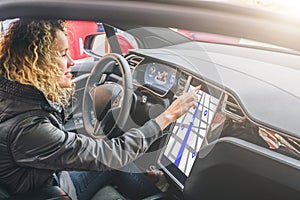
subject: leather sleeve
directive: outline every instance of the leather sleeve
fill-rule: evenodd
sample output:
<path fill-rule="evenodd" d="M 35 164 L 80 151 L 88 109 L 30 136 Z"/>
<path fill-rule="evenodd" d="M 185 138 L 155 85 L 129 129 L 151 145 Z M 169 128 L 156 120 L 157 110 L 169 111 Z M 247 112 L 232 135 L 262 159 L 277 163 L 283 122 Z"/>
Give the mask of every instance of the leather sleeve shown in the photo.
<path fill-rule="evenodd" d="M 101 170 L 121 167 L 134 160 L 147 150 L 150 144 L 163 134 L 155 120 L 151 120 L 138 129 L 132 129 L 125 133 L 121 136 L 110 140 L 106 139 L 95 139 L 79 134 L 63 131 L 54 126 L 47 117 L 37 116 L 33 116 L 21 121 L 13 130 L 10 148 L 13 158 L 18 165 L 44 169 L 63 170 Z"/>

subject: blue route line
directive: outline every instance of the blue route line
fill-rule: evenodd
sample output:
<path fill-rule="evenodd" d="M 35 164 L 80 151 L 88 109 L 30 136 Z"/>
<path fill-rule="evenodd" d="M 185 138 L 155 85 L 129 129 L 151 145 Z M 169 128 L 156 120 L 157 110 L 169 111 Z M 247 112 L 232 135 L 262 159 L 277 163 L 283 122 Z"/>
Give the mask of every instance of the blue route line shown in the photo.
<path fill-rule="evenodd" d="M 189 124 L 189 126 L 183 141 L 181 145 L 180 149 L 177 155 L 175 162 L 174 161 L 175 166 L 177 166 L 178 167 L 180 163 L 182 156 L 184 150 L 188 140 L 190 133 L 192 129 L 193 125 L 195 119 L 200 105 L 200 100 L 199 102 L 198 100 L 196 109 L 193 115 L 192 121 Z"/>

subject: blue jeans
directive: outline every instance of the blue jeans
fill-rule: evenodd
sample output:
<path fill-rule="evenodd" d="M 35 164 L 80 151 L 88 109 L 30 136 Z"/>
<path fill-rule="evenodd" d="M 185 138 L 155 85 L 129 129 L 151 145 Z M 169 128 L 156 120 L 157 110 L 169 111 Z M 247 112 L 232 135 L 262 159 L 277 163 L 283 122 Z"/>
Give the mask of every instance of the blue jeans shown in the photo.
<path fill-rule="evenodd" d="M 90 200 L 99 189 L 107 185 L 112 185 L 117 186 L 119 192 L 126 197 L 128 197 L 131 199 L 141 199 L 161 192 L 150 180 L 146 175 L 140 171 L 140 174 L 137 170 L 139 169 L 132 163 L 124 167 L 127 169 L 125 170 L 97 171 L 70 171 L 69 174 L 73 183 L 75 187 L 78 200 Z"/>

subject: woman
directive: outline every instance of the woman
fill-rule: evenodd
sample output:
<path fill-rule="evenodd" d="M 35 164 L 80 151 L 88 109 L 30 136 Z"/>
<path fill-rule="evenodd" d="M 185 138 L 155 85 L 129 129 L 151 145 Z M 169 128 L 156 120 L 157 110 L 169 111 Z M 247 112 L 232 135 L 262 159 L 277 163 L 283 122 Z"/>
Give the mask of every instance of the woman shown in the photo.
<path fill-rule="evenodd" d="M 95 139 L 66 131 L 63 126 L 64 120 L 64 110 L 69 104 L 73 89 L 72 77 L 70 67 L 75 64 L 68 53 L 68 44 L 65 27 L 65 22 L 60 20 L 54 21 L 40 21 L 18 20 L 12 24 L 10 28 L 1 40 L 0 71 L 0 173 L 0 183 L 5 184 L 11 193 L 22 193 L 32 189 L 55 183 L 54 172 L 65 171 L 73 171 L 66 174 L 62 174 L 59 181 L 63 187 L 73 199 L 90 199 L 97 190 L 104 185 L 105 181 L 109 180 L 116 170 L 101 172 L 100 171 L 123 167 L 144 153 L 152 142 L 162 136 L 162 130 L 178 118 L 190 108 L 196 104 L 196 97 L 193 92 L 183 95 L 171 104 L 169 108 L 155 119 L 151 120 L 138 129 L 132 129 L 117 138 L 110 140 Z M 122 153 L 122 149 L 127 149 L 126 153 Z M 91 181 L 84 181 L 87 179 L 96 179 Z"/>

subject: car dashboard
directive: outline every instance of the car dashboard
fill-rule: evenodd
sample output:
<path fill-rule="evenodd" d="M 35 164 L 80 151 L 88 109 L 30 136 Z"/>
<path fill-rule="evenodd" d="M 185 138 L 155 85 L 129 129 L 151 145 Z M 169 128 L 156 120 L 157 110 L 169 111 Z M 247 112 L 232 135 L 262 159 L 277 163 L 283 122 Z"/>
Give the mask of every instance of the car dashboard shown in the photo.
<path fill-rule="evenodd" d="M 297 56 L 280 53 L 256 50 L 248 48 L 234 47 L 228 47 L 228 45 L 200 44 L 192 42 L 164 48 L 154 49 L 137 50 L 127 56 L 129 64 L 134 68 L 133 76 L 136 86 L 144 87 L 160 96 L 166 95 L 166 91 L 170 90 L 175 96 L 180 95 L 183 91 L 188 89 L 192 77 L 201 80 L 205 83 L 203 87 L 209 86 L 218 90 L 224 93 L 224 112 L 231 117 L 238 121 L 242 121 L 247 118 L 254 124 L 262 126 L 292 137 L 299 138 L 299 134 L 300 128 L 298 123 L 294 123 L 291 119 L 295 119 L 299 117 L 300 108 L 292 105 L 298 105 L 300 95 L 299 90 L 294 86 L 300 84 L 299 79 L 299 71 L 294 64 L 300 61 Z M 146 80 L 148 72 L 146 65 L 159 65 L 167 67 L 171 70 L 176 70 L 176 75 L 174 79 L 174 71 L 166 77 L 173 83 L 162 91 L 157 86 L 159 82 L 144 82 L 140 79 Z M 139 75 L 145 71 L 145 75 Z"/>
<path fill-rule="evenodd" d="M 201 88 L 197 95 L 197 107 L 190 110 L 165 130 L 169 133 L 153 151 L 156 155 L 151 157 L 144 156 L 145 165 L 156 163 L 164 172 L 167 177 L 181 194 L 189 190 L 191 180 L 207 169 L 198 169 L 204 166 L 201 159 L 209 159 L 209 152 L 218 151 L 212 146 L 232 145 L 236 148 L 246 148 L 233 151 L 233 155 L 226 155 L 220 159 L 220 155 L 227 152 L 224 148 L 218 155 L 218 159 L 225 163 L 224 170 L 229 163 L 236 163 L 229 172 L 234 173 L 247 169 L 253 170 L 254 176 L 263 183 L 266 177 L 273 180 L 271 187 L 276 188 L 278 183 L 298 191 L 297 180 L 300 163 L 300 125 L 294 120 L 299 118 L 300 104 L 299 91 L 293 86 L 299 82 L 300 70 L 295 70 L 293 63 L 298 61 L 296 56 L 282 53 L 251 49 L 232 46 L 190 42 L 158 49 L 139 49 L 130 51 L 125 57 L 131 69 L 134 89 L 134 103 L 130 116 L 133 122 L 128 124 L 128 128 L 140 126 L 150 119 L 154 118 L 164 111 L 177 97 L 201 84 Z M 250 168 L 247 158 L 254 155 L 255 159 L 265 158 L 260 164 L 272 162 L 280 163 L 283 167 L 277 169 L 283 169 L 294 177 L 285 182 L 284 174 L 267 170 L 265 165 Z M 107 77 L 107 81 L 120 82 L 121 74 L 116 66 Z M 83 126 L 78 113 L 73 116 L 77 129 Z M 77 92 L 84 88 L 84 82 L 78 81 L 77 86 Z M 212 164 L 217 166 L 210 169 L 217 169 L 220 164 L 213 159 Z M 253 179 L 253 174 L 247 175 L 241 172 L 248 179 Z M 86 75 L 79 76 L 75 79 L 85 80 Z M 281 79 L 278 74 L 289 79 Z M 217 187 L 215 181 L 211 188 Z M 77 102 L 74 107 L 78 106 L 81 102 Z M 241 153 L 247 148 L 245 155 Z M 192 191 L 198 191 L 195 187 Z M 223 183 L 220 188 L 227 184 Z"/>
<path fill-rule="evenodd" d="M 291 95 L 292 87 L 280 88 L 270 75 L 265 78 L 261 78 L 251 71 L 242 71 L 221 63 L 227 63 L 226 56 L 230 57 L 230 63 L 243 65 L 247 62 L 273 67 L 266 63 L 254 61 L 240 56 L 227 55 L 204 51 L 197 57 L 189 44 L 183 44 L 176 47 L 156 49 L 136 50 L 127 55 L 126 58 L 132 70 L 133 82 L 136 90 L 144 90 L 144 100 L 149 93 L 160 98 L 170 98 L 170 103 L 184 92 L 188 91 L 196 86 L 202 85 L 198 94 L 197 108 L 188 112 L 169 127 L 170 134 L 158 158 L 158 164 L 177 186 L 180 190 L 184 190 L 186 180 L 188 179 L 201 150 L 220 139 L 230 137 L 237 138 L 263 148 L 264 150 L 283 154 L 299 162 L 300 154 L 299 136 L 300 126 L 295 122 L 291 127 L 289 119 L 300 115 L 291 104 L 279 112 L 277 104 L 279 100 L 283 105 L 289 102 L 300 103 L 298 99 Z M 281 93 L 280 99 L 276 99 L 273 103 L 268 99 L 276 90 Z M 269 104 L 264 109 L 261 107 L 265 104 Z M 224 58 L 219 63 L 219 57 Z M 185 50 L 188 46 L 189 51 Z"/>

